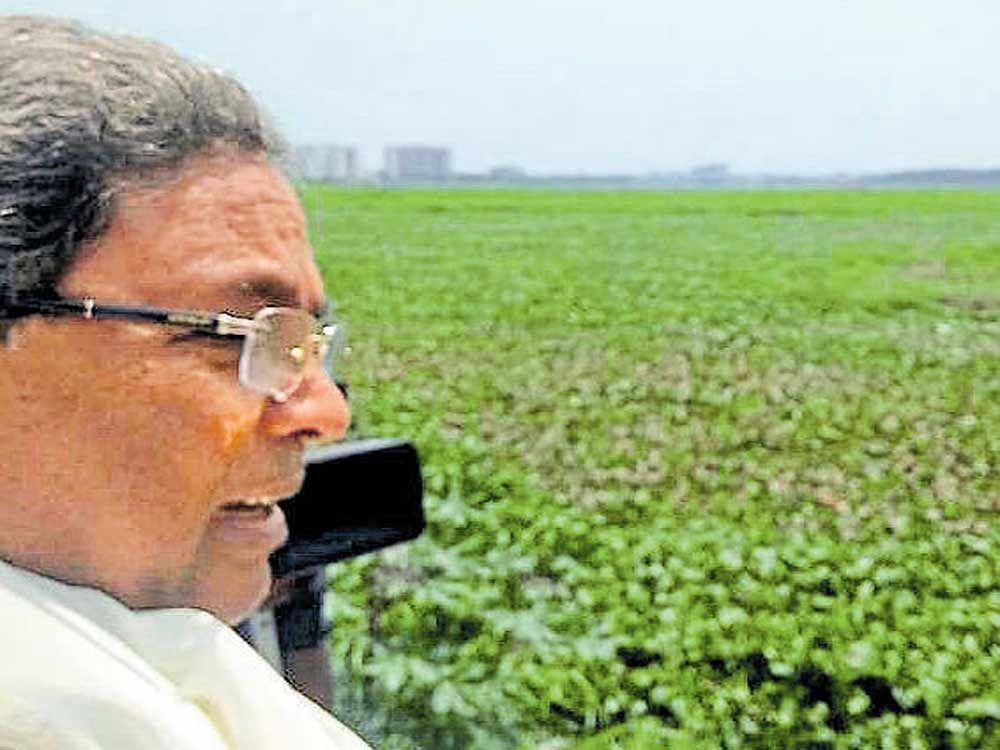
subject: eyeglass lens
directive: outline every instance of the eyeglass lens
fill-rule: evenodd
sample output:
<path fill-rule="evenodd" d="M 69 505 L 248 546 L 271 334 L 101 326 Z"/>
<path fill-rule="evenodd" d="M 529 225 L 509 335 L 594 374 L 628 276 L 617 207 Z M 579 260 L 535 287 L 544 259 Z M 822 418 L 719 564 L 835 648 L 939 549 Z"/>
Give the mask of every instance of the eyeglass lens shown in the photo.
<path fill-rule="evenodd" d="M 287 308 L 264 308 L 253 318 L 257 326 L 246 338 L 240 360 L 239 375 L 241 382 L 251 389 L 274 396 L 286 397 L 296 390 L 301 381 L 303 373 L 316 356 L 322 356 L 324 367 L 330 367 L 337 350 L 335 341 L 316 342 L 316 319 L 306 311 Z M 337 338 L 340 330 L 333 330 L 333 338 Z"/>

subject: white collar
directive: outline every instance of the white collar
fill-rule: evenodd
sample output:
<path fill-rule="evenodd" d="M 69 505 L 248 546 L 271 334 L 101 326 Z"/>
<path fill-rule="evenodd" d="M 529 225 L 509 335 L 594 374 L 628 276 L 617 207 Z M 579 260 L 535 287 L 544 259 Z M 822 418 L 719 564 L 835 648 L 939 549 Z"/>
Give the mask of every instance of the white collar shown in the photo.
<path fill-rule="evenodd" d="M 0 583 L 17 591 L 63 621 L 69 627 L 98 643 L 110 656 L 133 665 L 139 660 L 142 675 L 198 707 L 208 716 L 232 748 L 242 750 L 272 750 L 276 747 L 370 749 L 356 735 L 289 686 L 282 677 L 228 626 L 205 611 L 189 608 L 131 610 L 103 591 L 83 586 L 71 585 L 0 561 Z"/>

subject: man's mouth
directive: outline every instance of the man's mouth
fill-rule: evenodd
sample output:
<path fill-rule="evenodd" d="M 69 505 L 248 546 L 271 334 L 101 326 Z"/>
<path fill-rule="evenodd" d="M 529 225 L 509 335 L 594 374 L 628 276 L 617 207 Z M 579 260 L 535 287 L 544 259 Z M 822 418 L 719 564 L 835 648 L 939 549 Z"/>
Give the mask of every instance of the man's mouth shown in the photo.
<path fill-rule="evenodd" d="M 277 505 L 277 498 L 245 498 L 225 504 L 217 508 L 213 516 L 212 526 L 222 537 L 230 540 L 250 552 L 263 552 L 267 554 L 281 546 L 287 540 L 288 530 L 284 515 Z"/>
<path fill-rule="evenodd" d="M 257 520 L 264 521 L 272 515 L 275 509 L 275 501 L 267 499 L 246 499 L 223 505 L 221 509 L 224 513 L 237 515 L 248 520 Z"/>

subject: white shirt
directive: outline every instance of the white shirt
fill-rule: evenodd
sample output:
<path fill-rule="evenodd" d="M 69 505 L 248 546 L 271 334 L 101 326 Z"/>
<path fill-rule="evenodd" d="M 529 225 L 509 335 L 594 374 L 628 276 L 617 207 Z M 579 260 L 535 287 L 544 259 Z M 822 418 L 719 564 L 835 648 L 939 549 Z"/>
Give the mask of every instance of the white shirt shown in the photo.
<path fill-rule="evenodd" d="M 230 628 L 206 612 L 193 609 L 131 610 L 100 590 L 62 583 L 0 561 L 0 750 L 371 750 L 352 732 L 293 689 Z"/>

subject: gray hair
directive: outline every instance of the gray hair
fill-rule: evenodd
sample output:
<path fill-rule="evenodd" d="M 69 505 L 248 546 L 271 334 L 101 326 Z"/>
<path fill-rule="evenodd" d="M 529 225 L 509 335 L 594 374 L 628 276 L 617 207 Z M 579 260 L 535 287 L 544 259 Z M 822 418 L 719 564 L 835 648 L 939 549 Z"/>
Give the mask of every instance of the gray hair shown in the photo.
<path fill-rule="evenodd" d="M 132 179 L 162 179 L 165 172 L 177 171 L 188 158 L 226 147 L 277 157 L 282 151 L 281 144 L 244 88 L 217 70 L 189 62 L 165 46 L 145 40 L 93 31 L 75 23 L 43 17 L 0 16 L 0 311 L 18 297 L 54 297 L 59 279 L 70 265 L 82 243 L 99 237 L 111 219 L 116 197 Z"/>

